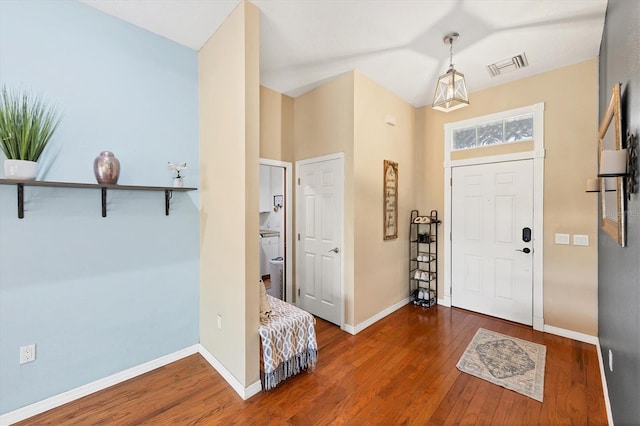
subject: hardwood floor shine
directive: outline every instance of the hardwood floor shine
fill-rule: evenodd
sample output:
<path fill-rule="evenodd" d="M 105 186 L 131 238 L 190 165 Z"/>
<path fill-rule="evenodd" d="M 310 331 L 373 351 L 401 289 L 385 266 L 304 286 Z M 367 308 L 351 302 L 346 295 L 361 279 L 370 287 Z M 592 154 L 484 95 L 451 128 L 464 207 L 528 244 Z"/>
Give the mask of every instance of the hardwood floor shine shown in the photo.
<path fill-rule="evenodd" d="M 453 308 L 434 307 L 429 309 L 407 305 L 353 337 L 333 325 L 318 319 L 316 328 L 319 346 L 319 358 L 316 370 L 293 377 L 268 393 L 263 392 L 246 401 L 242 400 L 212 367 L 198 353 L 128 381 L 39 415 L 20 423 L 24 425 L 226 425 L 391 425 L 401 424 L 424 425 L 460 424 L 469 425 L 511 425 L 544 424 L 606 425 L 607 421 L 595 346 L 535 331 L 528 327 Z M 461 372 L 455 367 L 461 355 L 479 327 L 546 345 L 547 351 L 544 398 L 542 403 Z"/>

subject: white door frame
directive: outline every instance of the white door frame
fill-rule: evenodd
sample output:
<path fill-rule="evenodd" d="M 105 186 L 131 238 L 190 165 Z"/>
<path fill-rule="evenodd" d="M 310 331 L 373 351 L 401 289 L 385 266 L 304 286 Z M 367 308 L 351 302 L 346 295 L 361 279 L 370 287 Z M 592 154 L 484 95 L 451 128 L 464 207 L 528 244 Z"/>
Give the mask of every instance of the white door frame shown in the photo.
<path fill-rule="evenodd" d="M 473 165 L 529 159 L 533 159 L 533 328 L 540 331 L 544 329 L 543 306 L 543 206 L 544 182 L 544 160 L 545 156 L 544 139 L 544 103 L 538 103 L 533 105 L 447 124 L 444 127 L 444 194 L 445 198 L 444 231 L 444 297 L 438 300 L 439 305 L 451 306 L 451 286 L 452 258 L 451 235 L 452 202 L 451 191 L 452 168 Z M 534 150 L 510 154 L 472 158 L 461 160 L 450 160 L 453 129 L 472 126 L 491 121 L 498 120 L 528 113 L 534 113 Z"/>
<path fill-rule="evenodd" d="M 283 161 L 260 158 L 259 163 L 260 165 L 280 167 L 285 169 L 285 250 L 285 294 L 290 296 L 288 302 L 292 301 L 292 281 L 293 257 L 292 246 L 293 236 L 292 213 L 293 208 L 292 187 L 292 163 Z"/>
<path fill-rule="evenodd" d="M 345 261 L 344 254 L 344 210 L 345 206 L 344 199 L 344 152 L 332 154 L 295 161 L 296 181 L 299 182 L 299 168 L 303 165 L 319 162 L 340 159 L 342 166 L 342 183 L 340 189 L 340 195 L 343 201 L 339 219 L 340 243 L 340 259 L 341 263 L 340 278 L 340 296 L 341 300 L 340 317 L 340 326 L 343 331 L 345 328 L 345 314 L 344 265 Z M 300 192 L 300 185 L 296 184 L 296 235 L 299 235 L 299 227 L 301 222 L 300 213 L 302 210 L 302 198 Z M 299 265 L 301 265 L 301 260 L 300 245 L 296 244 L 296 287 L 299 288 L 298 285 L 302 280 Z M 299 306 L 299 300 L 297 294 L 295 306 Z"/>

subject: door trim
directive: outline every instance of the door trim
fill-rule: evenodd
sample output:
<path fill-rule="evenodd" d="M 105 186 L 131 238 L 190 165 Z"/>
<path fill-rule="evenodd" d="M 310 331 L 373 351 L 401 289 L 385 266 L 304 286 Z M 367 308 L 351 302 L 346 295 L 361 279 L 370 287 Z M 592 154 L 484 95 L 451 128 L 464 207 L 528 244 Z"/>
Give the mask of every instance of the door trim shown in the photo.
<path fill-rule="evenodd" d="M 292 213 L 293 209 L 292 186 L 293 179 L 292 174 L 292 163 L 283 161 L 260 158 L 259 165 L 281 167 L 285 169 L 285 254 L 285 293 L 291 299 L 292 292 L 293 268 L 293 253 L 292 248 L 293 230 Z"/>
<path fill-rule="evenodd" d="M 443 223 L 444 241 L 444 292 L 443 297 L 438 299 L 438 304 L 451 307 L 451 286 L 452 258 L 451 235 L 452 203 L 452 168 L 470 165 L 504 162 L 526 159 L 533 159 L 533 326 L 535 330 L 543 331 L 544 327 L 543 308 L 543 238 L 544 234 L 543 223 L 544 167 L 545 152 L 544 143 L 544 103 L 538 103 L 533 105 L 462 121 L 444 124 L 444 205 L 445 211 Z M 511 154 L 473 158 L 461 160 L 450 160 L 452 133 L 454 129 L 468 126 L 474 122 L 491 120 L 509 117 L 527 112 L 534 113 L 534 145 L 533 150 Z"/>
<path fill-rule="evenodd" d="M 296 183 L 295 187 L 296 201 L 296 226 L 295 231 L 296 237 L 299 233 L 299 227 L 301 222 L 300 213 L 302 210 L 300 192 L 300 185 L 298 184 L 299 168 L 302 166 L 323 161 L 336 160 L 340 160 L 342 171 L 342 182 L 339 191 L 343 201 L 339 219 L 340 243 L 341 248 L 340 253 L 340 293 L 341 300 L 340 317 L 340 328 L 345 331 L 345 278 L 344 274 L 345 268 L 345 256 L 344 215 L 345 204 L 344 195 L 345 178 L 344 167 L 344 153 L 341 152 L 332 154 L 316 157 L 295 161 L 295 175 Z M 302 282 L 299 265 L 301 264 L 300 255 L 301 257 L 300 248 L 296 238 L 296 288 L 298 288 L 298 282 Z M 296 300 L 295 305 L 299 307 L 298 296 L 296 292 Z"/>

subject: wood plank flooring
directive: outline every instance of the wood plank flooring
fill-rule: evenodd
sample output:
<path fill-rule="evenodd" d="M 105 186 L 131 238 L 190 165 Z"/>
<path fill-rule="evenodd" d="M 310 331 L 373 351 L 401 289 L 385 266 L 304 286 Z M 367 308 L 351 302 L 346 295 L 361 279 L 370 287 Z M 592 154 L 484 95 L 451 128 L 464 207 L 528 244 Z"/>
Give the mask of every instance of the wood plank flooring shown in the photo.
<path fill-rule="evenodd" d="M 268 393 L 261 393 L 244 402 L 211 366 L 198 354 L 186 358 L 105 390 L 49 411 L 20 423 L 24 425 L 325 425 L 439 425 L 450 424 L 473 425 L 564 425 L 606 425 L 607 421 L 595 346 L 535 331 L 528 327 L 453 308 L 434 307 L 429 309 L 408 305 L 354 336 L 320 319 L 316 327 L 319 346 L 319 358 L 316 370 L 293 377 Z M 546 345 L 547 351 L 544 398 L 542 403 L 461 372 L 454 366 L 479 327 Z"/>

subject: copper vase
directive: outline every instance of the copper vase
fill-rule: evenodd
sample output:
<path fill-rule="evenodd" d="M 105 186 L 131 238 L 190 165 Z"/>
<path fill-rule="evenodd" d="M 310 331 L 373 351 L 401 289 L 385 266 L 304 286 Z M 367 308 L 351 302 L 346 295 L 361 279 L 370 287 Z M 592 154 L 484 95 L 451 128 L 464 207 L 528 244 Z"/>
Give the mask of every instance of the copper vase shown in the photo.
<path fill-rule="evenodd" d="M 113 153 L 108 151 L 103 151 L 94 161 L 94 172 L 97 182 L 103 184 L 116 184 L 118 180 L 120 171 L 120 163 Z"/>

